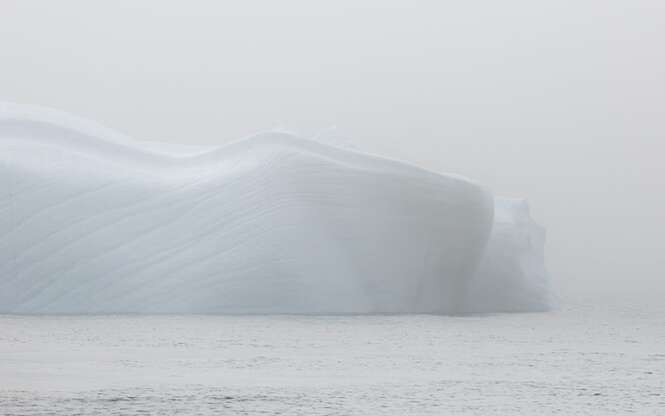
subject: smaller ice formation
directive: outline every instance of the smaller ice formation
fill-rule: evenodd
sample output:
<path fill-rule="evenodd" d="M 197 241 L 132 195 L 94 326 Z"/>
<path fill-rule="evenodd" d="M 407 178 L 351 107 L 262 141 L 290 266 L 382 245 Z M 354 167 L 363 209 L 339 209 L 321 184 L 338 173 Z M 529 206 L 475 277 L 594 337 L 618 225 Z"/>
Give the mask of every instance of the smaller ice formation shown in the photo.
<path fill-rule="evenodd" d="M 93 123 L 50 110 L 4 104 L 0 106 L 0 313 L 463 313 L 505 311 L 537 311 L 549 308 L 548 279 L 543 260 L 544 230 L 530 219 L 526 201 L 495 198 L 486 188 L 461 176 L 435 173 L 402 163 L 281 133 L 266 133 L 222 147 L 202 148 L 136 142 Z"/>
<path fill-rule="evenodd" d="M 465 306 L 467 312 L 493 312 L 540 311 L 549 309 L 551 305 L 548 274 L 545 268 L 544 256 L 545 230 L 531 219 L 527 202 L 523 199 L 495 198 L 493 227 L 482 260 L 469 285 Z"/>

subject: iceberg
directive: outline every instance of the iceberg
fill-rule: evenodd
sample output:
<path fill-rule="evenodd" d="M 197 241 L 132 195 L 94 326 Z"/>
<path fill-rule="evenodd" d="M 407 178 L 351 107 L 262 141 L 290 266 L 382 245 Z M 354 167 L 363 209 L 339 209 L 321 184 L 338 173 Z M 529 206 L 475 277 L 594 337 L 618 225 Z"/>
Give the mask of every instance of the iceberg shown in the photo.
<path fill-rule="evenodd" d="M 309 314 L 404 313 L 460 313 L 545 310 L 550 307 L 548 279 L 544 264 L 544 230 L 531 220 L 526 201 L 496 198 L 485 187 L 461 176 L 436 173 L 400 162 L 278 132 L 264 133 L 220 147 L 177 146 L 136 141 L 94 123 L 52 110 L 3 103 L 0 107 L 0 312 L 21 314 L 150 313 L 280 313 Z"/>

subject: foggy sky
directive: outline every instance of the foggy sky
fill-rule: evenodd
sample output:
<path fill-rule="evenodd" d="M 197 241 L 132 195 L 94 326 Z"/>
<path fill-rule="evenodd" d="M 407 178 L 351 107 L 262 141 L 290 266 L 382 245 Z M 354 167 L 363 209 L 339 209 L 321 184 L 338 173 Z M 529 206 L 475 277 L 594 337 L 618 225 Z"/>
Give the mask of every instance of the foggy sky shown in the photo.
<path fill-rule="evenodd" d="M 547 264 L 563 299 L 649 297 L 656 300 L 665 295 L 665 73 L 665 4 L 661 1 L 464 1 L 279 1 L 120 1 L 106 2 L 72 1 L 0 0 L 0 100 L 53 107 L 98 121 L 137 139 L 189 143 L 224 143 L 279 126 L 309 137 L 332 127 L 358 149 L 407 161 L 436 171 L 461 173 L 490 186 L 497 195 L 522 196 L 530 200 L 533 216 L 548 229 Z"/>

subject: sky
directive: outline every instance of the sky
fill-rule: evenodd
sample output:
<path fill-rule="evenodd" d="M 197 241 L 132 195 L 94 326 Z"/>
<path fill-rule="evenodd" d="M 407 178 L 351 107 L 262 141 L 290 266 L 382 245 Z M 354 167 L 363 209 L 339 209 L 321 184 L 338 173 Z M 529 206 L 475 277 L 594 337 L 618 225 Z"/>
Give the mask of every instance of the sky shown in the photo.
<path fill-rule="evenodd" d="M 663 299 L 665 288 L 665 5 L 661 0 L 561 0 L 554 2 L 514 1 L 368 1 L 364 0 L 312 1 L 214 1 L 116 0 L 112 2 L 0 0 L 0 100 L 52 107 L 89 118 L 137 139 L 192 144 L 222 144 L 270 129 L 286 129 L 308 137 L 333 134 L 357 149 L 398 159 L 439 172 L 457 172 L 488 185 L 496 195 L 528 198 L 534 218 L 548 229 L 547 264 L 561 299 Z"/>

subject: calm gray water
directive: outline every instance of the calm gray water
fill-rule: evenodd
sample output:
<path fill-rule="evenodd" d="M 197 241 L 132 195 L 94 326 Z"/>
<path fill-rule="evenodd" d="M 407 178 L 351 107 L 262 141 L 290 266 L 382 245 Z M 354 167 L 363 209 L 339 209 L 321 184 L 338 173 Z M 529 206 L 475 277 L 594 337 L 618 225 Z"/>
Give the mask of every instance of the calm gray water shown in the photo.
<path fill-rule="evenodd" d="M 177 414 L 402 415 L 481 414 L 631 414 L 665 415 L 665 314 L 662 309 L 632 308 L 564 307 L 561 311 L 538 314 L 513 314 L 463 317 L 417 316 L 305 317 L 297 316 L 0 316 L 0 415 L 40 414 L 92 415 Z"/>

